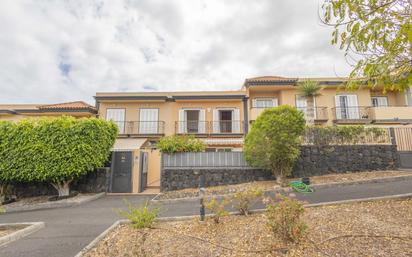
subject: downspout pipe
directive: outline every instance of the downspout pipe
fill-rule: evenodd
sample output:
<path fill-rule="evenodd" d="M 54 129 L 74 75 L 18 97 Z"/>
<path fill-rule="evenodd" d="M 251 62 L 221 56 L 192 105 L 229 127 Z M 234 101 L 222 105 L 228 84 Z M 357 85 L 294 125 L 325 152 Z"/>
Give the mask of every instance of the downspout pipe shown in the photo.
<path fill-rule="evenodd" d="M 247 134 L 248 132 L 248 124 L 249 126 L 248 117 L 248 99 L 250 98 L 245 96 L 243 99 L 244 118 L 244 134 Z"/>

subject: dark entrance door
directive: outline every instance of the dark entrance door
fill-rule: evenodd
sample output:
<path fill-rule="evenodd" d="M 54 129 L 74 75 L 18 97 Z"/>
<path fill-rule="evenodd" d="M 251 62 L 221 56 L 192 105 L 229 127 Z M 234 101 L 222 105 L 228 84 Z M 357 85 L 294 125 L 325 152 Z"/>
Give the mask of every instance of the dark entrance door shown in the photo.
<path fill-rule="evenodd" d="M 140 157 L 139 177 L 139 187 L 138 192 L 140 193 L 144 191 L 146 189 L 147 185 L 147 181 L 148 163 L 148 153 L 146 152 L 141 152 Z"/>
<path fill-rule="evenodd" d="M 223 133 L 232 133 L 232 111 L 230 110 L 223 110 L 221 111 L 220 112 L 220 132 Z"/>
<path fill-rule="evenodd" d="M 132 193 L 132 169 L 133 153 L 130 151 L 120 151 L 118 152 L 113 152 L 112 160 L 112 171 L 111 188 L 111 192 L 116 193 Z"/>

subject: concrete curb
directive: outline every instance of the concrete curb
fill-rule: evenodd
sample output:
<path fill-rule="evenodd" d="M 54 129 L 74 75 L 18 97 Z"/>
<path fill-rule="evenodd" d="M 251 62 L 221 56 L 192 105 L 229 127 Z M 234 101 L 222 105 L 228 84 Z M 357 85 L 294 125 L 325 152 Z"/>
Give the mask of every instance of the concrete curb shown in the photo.
<path fill-rule="evenodd" d="M 1 247 L 11 242 L 15 241 L 31 234 L 45 227 L 45 223 L 43 222 L 24 222 L 20 223 L 6 223 L 0 224 L 0 227 L 4 226 L 23 225 L 29 225 L 29 226 L 25 228 L 12 233 L 2 237 L 0 237 L 0 247 Z"/>
<path fill-rule="evenodd" d="M 370 179 L 354 181 L 342 182 L 334 182 L 328 183 L 312 184 L 312 186 L 315 190 L 318 189 L 322 189 L 326 188 L 343 186 L 358 185 L 372 183 L 379 183 L 392 182 L 401 181 L 405 180 L 412 179 L 412 175 L 400 175 L 400 176 L 377 178 Z M 180 202 L 200 200 L 200 197 L 196 196 L 197 197 L 189 197 L 169 199 L 159 200 L 156 199 L 162 194 L 160 193 L 150 200 L 150 202 L 155 203 L 175 203 Z M 288 187 L 286 188 L 281 188 L 274 190 L 265 190 L 264 193 L 288 193 L 294 190 Z M 216 198 L 227 197 L 232 195 L 235 193 L 227 193 L 229 194 L 214 195 L 206 196 L 209 197 L 218 197 Z"/>
<path fill-rule="evenodd" d="M 326 202 L 313 204 L 307 204 L 303 207 L 309 208 L 325 206 L 333 205 L 346 204 L 358 202 L 367 202 L 385 200 L 401 199 L 405 199 L 412 198 L 412 193 L 406 193 L 408 194 L 388 195 L 390 196 L 375 197 L 363 198 L 346 200 Z M 84 254 L 93 248 L 107 235 L 115 229 L 120 225 L 125 224 L 129 224 L 131 221 L 123 219 L 115 222 L 107 229 L 98 236 L 78 253 L 73 257 L 83 257 Z M 194 219 L 199 217 L 199 215 L 191 215 L 187 216 L 163 217 L 156 218 L 156 220 L 161 222 L 172 221 L 178 221 Z M 249 211 L 251 214 L 256 213 L 261 213 L 266 211 L 266 209 L 257 209 Z M 240 215 L 240 212 L 229 212 L 229 215 Z M 211 214 L 207 214 L 204 216 L 208 217 L 212 216 Z"/>
<path fill-rule="evenodd" d="M 80 200 L 69 199 L 53 202 L 48 202 L 25 206 L 11 207 L 4 206 L 5 211 L 6 215 L 8 213 L 22 212 L 38 210 L 50 209 L 59 208 L 70 207 L 79 205 L 96 200 L 104 196 L 106 194 L 103 192 L 101 193 L 95 194 Z"/>

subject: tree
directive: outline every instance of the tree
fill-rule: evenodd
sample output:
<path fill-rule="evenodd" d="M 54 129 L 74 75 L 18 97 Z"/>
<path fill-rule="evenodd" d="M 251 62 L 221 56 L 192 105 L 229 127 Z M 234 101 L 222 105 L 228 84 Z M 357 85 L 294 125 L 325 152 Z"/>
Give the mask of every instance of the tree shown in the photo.
<path fill-rule="evenodd" d="M 306 104 L 307 104 L 305 112 L 307 120 L 308 125 L 312 125 L 314 124 L 315 114 L 315 107 L 314 105 L 315 97 L 321 94 L 318 92 L 321 90 L 321 86 L 319 86 L 318 82 L 309 80 L 299 82 L 298 87 L 298 91 L 300 95 L 306 98 Z"/>
<path fill-rule="evenodd" d="M 410 0 L 373 0 L 369 1 L 359 0 L 326 0 L 322 6 L 324 23 L 334 27 L 332 35 L 332 44 L 338 44 L 345 52 L 347 59 L 353 67 L 348 84 L 348 88 L 356 88 L 365 83 L 365 79 L 370 88 L 381 84 L 385 90 L 397 90 L 401 91 L 408 90 L 412 82 L 412 12 Z"/>
<path fill-rule="evenodd" d="M 114 143 L 117 133 L 117 128 L 114 123 L 94 118 L 86 119 L 76 119 L 72 117 L 61 117 L 57 118 L 48 118 L 36 120 L 32 119 L 22 121 L 15 123 L 0 123 L 0 130 L 0 173 L 0 182 L 47 182 L 52 184 L 61 196 L 69 195 L 71 182 L 76 179 L 99 167 L 103 166 Z"/>
<path fill-rule="evenodd" d="M 290 175 L 292 171 L 294 163 L 300 154 L 300 148 L 301 142 L 305 129 L 305 120 L 302 112 L 291 106 L 283 105 L 279 107 L 267 109 L 258 117 L 252 125 L 251 130 L 245 138 L 244 151 L 245 158 L 248 163 L 253 166 L 271 170 L 276 177 L 278 184 L 282 182 L 283 177 Z"/>
<path fill-rule="evenodd" d="M 175 136 L 170 136 L 161 138 L 157 144 L 157 147 L 161 152 L 171 154 L 171 153 L 182 152 L 201 152 L 205 150 L 206 146 L 204 142 L 198 139 L 197 139 L 193 136 L 187 136 L 173 135 Z"/>

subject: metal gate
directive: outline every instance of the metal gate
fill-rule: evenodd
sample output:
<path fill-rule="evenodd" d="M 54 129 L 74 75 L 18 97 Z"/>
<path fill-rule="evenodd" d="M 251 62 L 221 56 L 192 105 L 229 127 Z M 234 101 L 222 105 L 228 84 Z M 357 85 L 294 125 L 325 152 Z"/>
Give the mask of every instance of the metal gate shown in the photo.
<path fill-rule="evenodd" d="M 110 188 L 110 192 L 117 193 L 132 193 L 132 180 L 133 158 L 133 153 L 130 151 L 120 151 L 118 152 L 113 152 L 112 159 L 112 168 Z"/>
<path fill-rule="evenodd" d="M 400 164 L 401 168 L 412 168 L 412 128 L 394 128 L 393 133 L 397 147 L 398 152 L 400 159 Z"/>
<path fill-rule="evenodd" d="M 140 158 L 139 177 L 139 185 L 138 192 L 140 193 L 144 191 L 147 187 L 147 182 L 148 164 L 148 153 L 146 152 L 141 152 L 140 154 Z"/>

